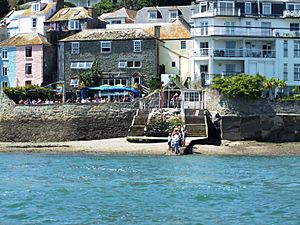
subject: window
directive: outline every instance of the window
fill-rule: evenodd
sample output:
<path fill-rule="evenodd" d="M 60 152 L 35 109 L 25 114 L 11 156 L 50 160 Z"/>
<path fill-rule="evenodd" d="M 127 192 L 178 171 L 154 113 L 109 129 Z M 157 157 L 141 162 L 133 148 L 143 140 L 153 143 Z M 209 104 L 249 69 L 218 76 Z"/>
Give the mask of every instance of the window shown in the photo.
<path fill-rule="evenodd" d="M 252 14 L 251 2 L 245 2 L 245 14 Z"/>
<path fill-rule="evenodd" d="M 111 24 L 122 24 L 122 21 L 120 20 L 113 20 L 112 19 Z"/>
<path fill-rule="evenodd" d="M 187 49 L 186 43 L 185 39 L 184 41 L 181 41 L 180 44 L 181 49 Z"/>
<path fill-rule="evenodd" d="M 169 14 L 169 18 L 172 19 L 176 19 L 178 16 L 178 11 L 170 11 Z"/>
<path fill-rule="evenodd" d="M 235 32 L 235 22 L 226 22 L 224 23 L 225 27 L 225 30 L 226 34 L 234 34 Z"/>
<path fill-rule="evenodd" d="M 284 63 L 283 70 L 283 79 L 284 81 L 288 81 L 288 64 L 286 63 Z"/>
<path fill-rule="evenodd" d="M 141 40 L 134 40 L 133 43 L 133 51 L 136 52 L 141 52 Z"/>
<path fill-rule="evenodd" d="M 284 40 L 283 47 L 283 55 L 284 57 L 288 57 L 288 41 L 286 40 Z"/>
<path fill-rule="evenodd" d="M 151 19 L 157 19 L 157 12 L 155 11 L 151 11 L 149 12 L 148 13 L 148 18 Z"/>
<path fill-rule="evenodd" d="M 27 75 L 31 75 L 32 73 L 32 64 L 30 63 L 26 63 L 25 66 L 25 74 Z"/>
<path fill-rule="evenodd" d="M 219 15 L 229 16 L 233 16 L 234 14 L 234 2 L 232 1 L 219 1 L 218 4 Z"/>
<path fill-rule="evenodd" d="M 300 64 L 294 64 L 294 81 L 300 81 Z"/>
<path fill-rule="evenodd" d="M 71 42 L 71 54 L 79 54 L 80 52 L 80 43 L 78 42 Z"/>
<path fill-rule="evenodd" d="M 40 11 L 40 3 L 35 3 L 33 4 L 32 5 L 32 11 Z"/>
<path fill-rule="evenodd" d="M 229 74 L 235 74 L 236 72 L 236 64 L 226 64 L 226 72 L 224 73 Z"/>
<path fill-rule="evenodd" d="M 271 3 L 263 3 L 262 6 L 262 11 L 263 15 L 271 15 Z"/>
<path fill-rule="evenodd" d="M 8 87 L 8 82 L 7 81 L 3 81 L 2 83 L 2 87 Z"/>
<path fill-rule="evenodd" d="M 69 23 L 69 30 L 79 30 L 80 28 L 80 24 L 78 20 L 70 20 Z"/>
<path fill-rule="evenodd" d="M 207 11 L 207 2 L 200 2 L 199 7 L 199 12 L 202 13 Z"/>
<path fill-rule="evenodd" d="M 127 64 L 127 61 L 122 60 L 118 62 L 118 68 L 126 68 Z"/>
<path fill-rule="evenodd" d="M 102 41 L 101 44 L 101 52 L 104 53 L 110 53 L 111 51 L 111 41 Z"/>
<path fill-rule="evenodd" d="M 250 35 L 251 27 L 251 21 L 247 21 L 245 22 L 246 30 L 246 34 L 249 35 Z"/>
<path fill-rule="evenodd" d="M 73 69 L 88 69 L 92 68 L 93 62 L 85 61 L 87 62 L 82 61 L 80 62 L 71 62 L 71 64 L 70 68 Z"/>
<path fill-rule="evenodd" d="M 2 59 L 7 59 L 8 57 L 8 49 L 6 48 L 2 48 L 2 50 L 1 55 Z"/>
<path fill-rule="evenodd" d="M 25 50 L 25 57 L 32 57 L 32 47 L 26 47 Z"/>
<path fill-rule="evenodd" d="M 290 31 L 299 31 L 299 23 L 290 23 Z"/>
<path fill-rule="evenodd" d="M 287 4 L 287 9 L 291 11 L 300 10 L 300 4 L 288 3 Z"/>
<path fill-rule="evenodd" d="M 77 87 L 79 84 L 79 79 L 70 79 L 70 86 Z"/>
<path fill-rule="evenodd" d="M 208 22 L 200 22 L 200 34 L 203 35 L 208 35 Z"/>
<path fill-rule="evenodd" d="M 185 101 L 198 102 L 199 100 L 199 93 L 197 92 L 186 92 L 185 91 L 184 96 Z"/>
<path fill-rule="evenodd" d="M 294 57 L 300 57 L 300 41 L 294 41 Z"/>
<path fill-rule="evenodd" d="M 32 28 L 36 28 L 37 26 L 37 18 L 32 18 Z"/>
<path fill-rule="evenodd" d="M 261 22 L 261 35 L 264 36 L 272 36 L 271 22 Z"/>
<path fill-rule="evenodd" d="M 141 62 L 139 61 L 127 61 L 127 67 L 130 68 L 141 68 Z"/>
<path fill-rule="evenodd" d="M 27 80 L 26 82 L 25 80 L 25 86 L 29 86 L 32 85 L 32 81 L 31 80 Z"/>
<path fill-rule="evenodd" d="M 7 65 L 3 65 L 2 68 L 2 74 L 3 76 L 7 76 L 8 74 L 8 72 Z"/>
<path fill-rule="evenodd" d="M 172 61 L 172 67 L 176 67 L 176 62 L 174 61 Z"/>

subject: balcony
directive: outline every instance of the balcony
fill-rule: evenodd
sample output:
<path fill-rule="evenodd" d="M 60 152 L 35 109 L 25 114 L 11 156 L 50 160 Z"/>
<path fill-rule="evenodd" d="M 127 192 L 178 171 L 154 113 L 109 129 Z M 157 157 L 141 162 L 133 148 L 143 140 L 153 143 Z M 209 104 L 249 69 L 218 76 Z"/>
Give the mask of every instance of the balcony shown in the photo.
<path fill-rule="evenodd" d="M 283 13 L 283 17 L 286 18 L 290 18 L 288 17 L 295 18 L 299 18 L 300 16 L 300 10 L 284 10 Z"/>
<path fill-rule="evenodd" d="M 276 54 L 275 50 L 271 50 L 253 49 L 236 49 L 216 48 L 215 49 L 209 48 L 203 48 L 198 51 L 199 52 L 194 52 L 194 57 L 206 57 L 210 56 L 217 57 L 239 58 L 275 58 Z"/>
<path fill-rule="evenodd" d="M 227 7 L 225 8 L 221 7 L 217 7 L 215 8 L 209 9 L 206 11 L 202 12 L 198 12 L 193 15 L 192 18 L 201 18 L 205 17 L 220 16 L 241 16 L 241 14 L 240 9 L 233 8 Z"/>
<path fill-rule="evenodd" d="M 219 36 L 217 35 L 224 36 L 249 36 L 258 37 L 256 36 L 265 37 L 276 37 L 276 34 L 275 29 L 269 28 L 256 27 L 252 27 L 232 26 L 209 26 L 205 27 L 193 28 L 191 32 L 192 36 Z"/>

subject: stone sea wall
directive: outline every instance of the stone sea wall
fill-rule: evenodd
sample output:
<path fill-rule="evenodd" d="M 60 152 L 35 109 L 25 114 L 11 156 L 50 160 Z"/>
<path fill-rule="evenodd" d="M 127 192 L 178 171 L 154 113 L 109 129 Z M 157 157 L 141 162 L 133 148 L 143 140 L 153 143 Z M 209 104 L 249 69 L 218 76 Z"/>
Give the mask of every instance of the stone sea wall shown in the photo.
<path fill-rule="evenodd" d="M 275 142 L 285 142 L 300 141 L 300 101 L 294 101 L 284 102 L 265 100 L 248 100 L 241 98 L 229 98 L 221 94 L 214 90 L 208 90 L 206 95 L 207 99 L 207 109 L 214 114 L 218 113 L 222 116 L 221 125 L 221 133 L 222 139 L 229 140 L 255 140 Z"/>
<path fill-rule="evenodd" d="M 4 95 L 0 93 L 0 141 L 9 142 L 13 141 L 16 142 L 20 141 L 24 142 L 53 141 L 90 140 L 121 137 L 126 136 L 139 103 L 135 102 L 130 103 L 82 104 L 48 105 L 33 105 L 29 106 L 23 105 L 16 105 Z"/>

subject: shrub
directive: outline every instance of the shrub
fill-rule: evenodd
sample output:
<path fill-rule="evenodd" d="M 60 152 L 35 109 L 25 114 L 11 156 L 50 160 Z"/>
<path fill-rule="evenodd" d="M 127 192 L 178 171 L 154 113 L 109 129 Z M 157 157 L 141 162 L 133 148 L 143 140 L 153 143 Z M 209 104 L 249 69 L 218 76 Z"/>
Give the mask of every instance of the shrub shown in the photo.
<path fill-rule="evenodd" d="M 256 99 L 261 97 L 263 89 L 263 82 L 265 79 L 264 77 L 260 75 L 255 75 L 239 74 L 237 75 L 224 78 L 223 78 L 219 76 L 214 77 L 212 85 L 212 88 L 219 90 L 226 95 L 230 96 L 231 97 L 235 97 L 239 96 L 241 97 L 256 98 Z"/>
<path fill-rule="evenodd" d="M 47 88 L 43 88 L 36 85 L 29 85 L 31 86 L 17 87 L 7 87 L 3 88 L 4 93 L 9 97 L 15 102 L 17 103 L 21 100 L 31 99 L 31 100 L 35 99 L 36 100 L 39 98 L 43 100 L 48 99 L 52 99 L 54 91 L 54 90 Z"/>

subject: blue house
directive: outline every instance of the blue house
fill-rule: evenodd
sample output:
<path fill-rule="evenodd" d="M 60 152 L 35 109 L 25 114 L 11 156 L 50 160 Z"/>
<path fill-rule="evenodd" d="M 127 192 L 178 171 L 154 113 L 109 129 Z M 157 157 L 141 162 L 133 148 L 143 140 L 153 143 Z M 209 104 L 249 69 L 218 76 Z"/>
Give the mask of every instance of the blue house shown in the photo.
<path fill-rule="evenodd" d="M 0 70 L 1 68 L 0 75 L 0 89 L 2 89 L 4 87 L 13 87 L 15 86 L 16 76 L 16 69 L 15 71 L 16 65 L 16 47 L 2 47 L 1 45 L 0 50 L 1 55 L 0 60 Z"/>

